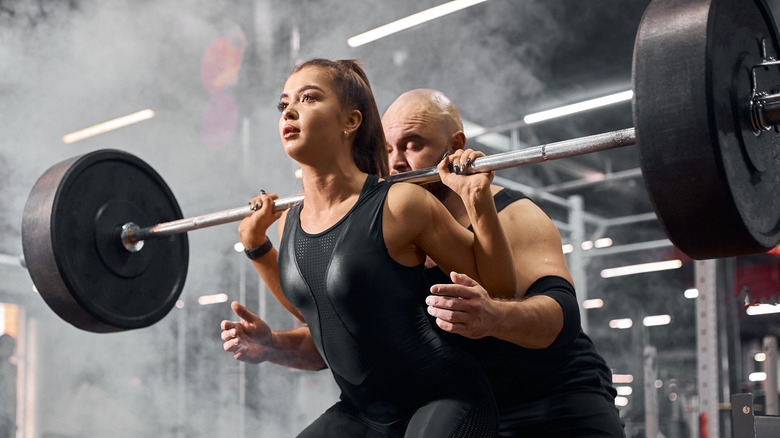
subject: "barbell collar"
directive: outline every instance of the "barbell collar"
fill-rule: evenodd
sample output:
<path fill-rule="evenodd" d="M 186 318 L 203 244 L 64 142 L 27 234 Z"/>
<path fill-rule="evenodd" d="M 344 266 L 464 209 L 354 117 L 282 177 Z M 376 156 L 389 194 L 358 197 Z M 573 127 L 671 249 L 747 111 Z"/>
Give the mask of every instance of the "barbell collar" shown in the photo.
<path fill-rule="evenodd" d="M 768 130 L 775 126 L 780 125 L 780 94 L 760 94 L 753 99 L 750 106 L 751 110 L 751 121 L 754 131 L 758 133 L 762 131 Z"/>

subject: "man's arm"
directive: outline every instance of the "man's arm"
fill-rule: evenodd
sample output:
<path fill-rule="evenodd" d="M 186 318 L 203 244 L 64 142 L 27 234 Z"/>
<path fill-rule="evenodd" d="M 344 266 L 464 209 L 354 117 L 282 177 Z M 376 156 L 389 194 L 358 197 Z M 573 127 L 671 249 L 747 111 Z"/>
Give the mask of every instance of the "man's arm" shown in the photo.
<path fill-rule="evenodd" d="M 514 343 L 525 348 L 548 348 L 560 336 L 568 338 L 575 336 L 579 325 L 579 316 L 576 298 L 560 283 L 556 283 L 555 291 L 526 297 L 526 291 L 538 280 L 547 276 L 560 277 L 568 283 L 572 282 L 562 251 L 560 235 L 549 217 L 530 200 L 521 200 L 511 204 L 499 213 L 499 218 L 512 250 L 514 269 L 518 284 L 516 299 L 502 300 L 491 299 L 487 291 L 467 277 L 458 275 L 453 276 L 454 285 L 437 285 L 432 288 L 433 295 L 428 297 L 429 313 L 437 318 L 437 323 L 442 329 L 471 338 L 491 336 Z M 565 326 L 567 331 L 561 335 Z"/>

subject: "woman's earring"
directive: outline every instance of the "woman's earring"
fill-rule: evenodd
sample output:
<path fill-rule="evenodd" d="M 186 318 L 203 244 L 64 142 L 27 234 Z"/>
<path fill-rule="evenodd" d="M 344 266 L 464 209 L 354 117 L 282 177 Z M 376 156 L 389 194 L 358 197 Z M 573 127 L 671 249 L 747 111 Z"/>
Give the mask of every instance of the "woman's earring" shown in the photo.
<path fill-rule="evenodd" d="M 346 130 L 343 131 L 344 137 L 347 137 L 348 135 L 348 131 Z"/>

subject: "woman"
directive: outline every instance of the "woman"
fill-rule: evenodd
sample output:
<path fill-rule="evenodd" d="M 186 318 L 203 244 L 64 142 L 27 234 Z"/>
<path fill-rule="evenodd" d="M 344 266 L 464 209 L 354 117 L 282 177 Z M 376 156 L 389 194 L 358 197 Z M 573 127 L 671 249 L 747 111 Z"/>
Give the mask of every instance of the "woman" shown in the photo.
<path fill-rule="evenodd" d="M 286 153 L 301 165 L 305 200 L 282 214 L 272 212 L 273 195 L 264 194 L 252 200 L 259 210 L 239 225 L 241 240 L 260 275 L 285 306 L 307 322 L 315 344 L 342 391 L 341 400 L 301 433 L 302 437 L 343 436 L 472 437 L 495 436 L 497 428 L 495 405 L 484 375 L 472 358 L 443 340 L 427 316 L 424 300 L 428 293 L 423 275 L 426 253 L 444 269 L 461 272 L 508 296 L 514 295 L 515 283 L 509 249 L 499 225 L 489 186 L 492 174 L 459 175 L 470 159 L 460 153 L 443 159 L 438 168 L 443 182 L 464 198 L 474 230 L 473 234 L 458 224 L 441 204 L 422 187 L 405 183 L 389 184 L 376 176 L 387 173 L 386 145 L 376 105 L 365 73 L 355 61 L 312 60 L 296 67 L 286 81 L 279 103 L 281 114 L 279 128 Z M 280 216 L 279 230 L 282 239 L 277 264 L 264 231 Z M 241 347 L 237 329 L 224 339 L 227 350 L 239 356 Z"/>

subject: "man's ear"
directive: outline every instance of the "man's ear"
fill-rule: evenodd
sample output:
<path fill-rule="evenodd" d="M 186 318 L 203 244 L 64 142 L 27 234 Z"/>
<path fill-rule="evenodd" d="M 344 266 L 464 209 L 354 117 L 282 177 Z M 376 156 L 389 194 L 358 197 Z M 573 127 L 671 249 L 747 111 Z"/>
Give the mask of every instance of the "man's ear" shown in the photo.
<path fill-rule="evenodd" d="M 360 111 L 356 109 L 352 109 L 347 116 L 345 124 L 345 129 L 352 133 L 358 129 L 362 122 L 362 115 Z"/>
<path fill-rule="evenodd" d="M 450 144 L 453 151 L 461 150 L 465 148 L 466 143 L 466 139 L 465 135 L 462 130 L 458 130 L 452 134 Z"/>

